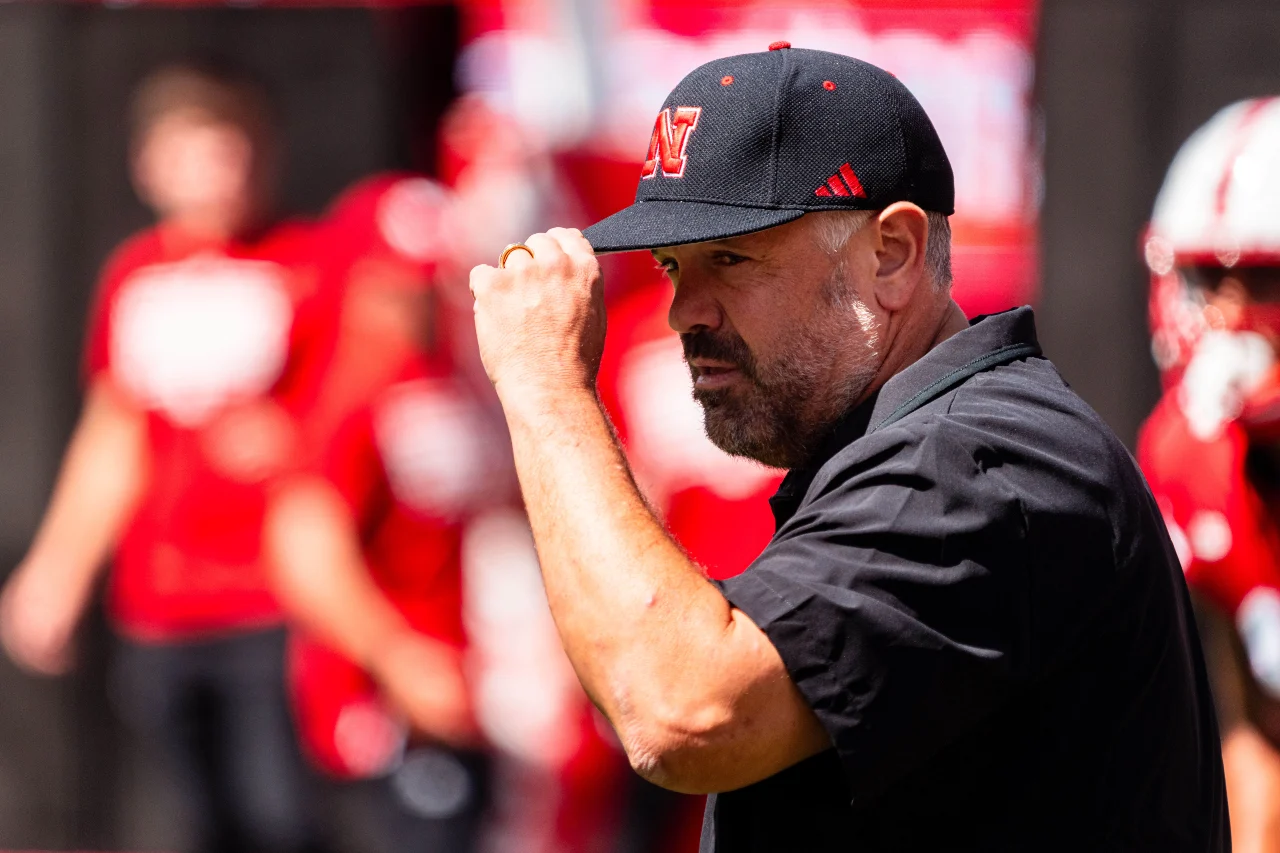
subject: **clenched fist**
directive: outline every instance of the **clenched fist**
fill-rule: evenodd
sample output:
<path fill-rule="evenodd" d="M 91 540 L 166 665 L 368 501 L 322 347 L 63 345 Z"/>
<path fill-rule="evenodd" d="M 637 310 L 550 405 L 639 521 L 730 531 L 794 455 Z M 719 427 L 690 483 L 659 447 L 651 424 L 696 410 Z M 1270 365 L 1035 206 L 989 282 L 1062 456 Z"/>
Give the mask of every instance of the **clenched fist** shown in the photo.
<path fill-rule="evenodd" d="M 532 236 L 525 242 L 534 256 L 518 249 L 510 254 L 504 270 L 483 264 L 472 269 L 470 280 L 479 348 L 487 372 L 505 407 L 522 400 L 546 401 L 569 391 L 593 390 L 604 345 L 606 322 L 601 271 L 590 244 L 577 229 L 556 228 Z"/>

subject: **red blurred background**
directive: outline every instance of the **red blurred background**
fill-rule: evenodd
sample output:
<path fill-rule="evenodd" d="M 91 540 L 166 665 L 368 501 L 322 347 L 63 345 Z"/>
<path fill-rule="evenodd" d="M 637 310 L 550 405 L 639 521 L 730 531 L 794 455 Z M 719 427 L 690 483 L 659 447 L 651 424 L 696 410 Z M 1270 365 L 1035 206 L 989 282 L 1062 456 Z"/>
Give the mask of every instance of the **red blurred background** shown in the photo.
<path fill-rule="evenodd" d="M 433 174 L 470 199 L 459 233 L 458 262 L 490 262 L 501 245 L 553 224 L 582 226 L 629 203 L 654 114 L 669 89 L 689 70 L 713 56 L 761 50 L 773 40 L 850 54 L 881 65 L 905 81 L 933 118 L 957 172 L 956 297 L 970 314 L 1036 303 L 1046 348 L 1076 387 L 1127 440 L 1156 397 L 1157 385 L 1146 349 L 1145 281 L 1136 246 L 1156 188 L 1179 141 L 1226 101 L 1280 89 L 1273 42 L 1280 14 L 1267 0 L 1063 0 L 1040 7 L 1034 0 L 742 0 L 461 0 L 454 2 L 275 0 L 85 0 L 0 3 L 0 232 L 0 384 L 7 400 L 0 417 L 0 552 L 11 567 L 28 544 L 79 403 L 76 373 L 83 322 L 97 269 L 112 248 L 148 219 L 128 185 L 124 109 L 133 84 L 160 63 L 195 56 L 229 56 L 265 80 L 281 108 L 287 148 L 282 196 L 291 212 L 315 213 L 358 178 L 391 168 Z M 85 666 L 64 682 L 37 682 L 0 663 L 0 848 L 170 849 L 176 841 L 164 779 L 114 721 L 104 678 L 105 627 L 87 628 Z M 706 453 L 688 409 L 651 405 L 684 375 L 662 322 L 667 285 L 646 254 L 609 258 L 606 270 L 613 321 L 603 394 L 614 408 L 639 470 L 688 548 L 717 574 L 739 570 L 767 536 L 767 513 L 758 499 L 773 477 Z M 652 850 L 697 811 L 632 782 L 603 735 L 595 733 L 575 777 L 586 811 L 610 811 L 611 833 L 591 849 Z M 535 718 L 559 700 L 536 682 L 511 692 L 497 736 L 516 755 L 545 733 Z M 536 623 L 537 582 L 524 578 L 520 599 L 489 601 L 492 624 Z M 739 536 L 708 535 L 707 517 L 738 519 Z M 483 531 L 490 545 L 502 538 L 502 517 Z M 592 733 L 597 722 L 585 711 L 572 724 Z M 511 591 L 501 576 L 488 588 Z"/>

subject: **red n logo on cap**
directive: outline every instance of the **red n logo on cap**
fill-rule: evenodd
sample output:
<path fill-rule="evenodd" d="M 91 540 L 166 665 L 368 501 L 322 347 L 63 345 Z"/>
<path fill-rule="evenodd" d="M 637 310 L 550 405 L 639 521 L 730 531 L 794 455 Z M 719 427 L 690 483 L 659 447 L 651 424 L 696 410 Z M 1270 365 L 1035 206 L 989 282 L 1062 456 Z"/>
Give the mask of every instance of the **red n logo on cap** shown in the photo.
<path fill-rule="evenodd" d="M 689 137 L 697 125 L 701 111 L 700 107 L 681 106 L 662 110 L 657 117 L 649 146 L 647 157 L 642 170 L 641 179 L 648 179 L 655 176 L 660 164 L 663 175 L 674 178 L 681 178 L 688 160 L 685 152 Z"/>

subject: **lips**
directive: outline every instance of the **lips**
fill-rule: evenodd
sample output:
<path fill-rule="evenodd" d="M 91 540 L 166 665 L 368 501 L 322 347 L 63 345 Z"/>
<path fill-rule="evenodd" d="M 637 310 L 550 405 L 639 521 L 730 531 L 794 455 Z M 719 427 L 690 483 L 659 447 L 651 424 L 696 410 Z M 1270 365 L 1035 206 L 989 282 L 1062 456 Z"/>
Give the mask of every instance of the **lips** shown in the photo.
<path fill-rule="evenodd" d="M 724 387 L 734 382 L 742 375 L 742 371 L 735 365 L 727 362 L 705 359 L 694 359 L 689 362 L 693 376 L 695 390 L 712 390 Z"/>

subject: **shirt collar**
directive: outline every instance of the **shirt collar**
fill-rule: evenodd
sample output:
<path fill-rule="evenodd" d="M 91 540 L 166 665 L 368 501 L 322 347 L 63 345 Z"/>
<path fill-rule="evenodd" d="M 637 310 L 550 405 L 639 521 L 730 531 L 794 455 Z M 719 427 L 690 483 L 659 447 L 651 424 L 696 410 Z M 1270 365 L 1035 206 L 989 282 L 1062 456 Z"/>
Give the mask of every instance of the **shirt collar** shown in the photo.
<path fill-rule="evenodd" d="M 1039 347 L 1032 308 L 1021 307 L 997 314 L 980 316 L 970 321 L 969 327 L 945 340 L 889 379 L 877 392 L 850 411 L 837 422 L 811 464 L 789 472 L 770 501 L 776 521 L 780 524 L 794 513 L 820 468 L 845 447 L 877 428 L 930 389 L 945 383 L 951 376 L 962 376 L 967 368 L 1002 351 L 1017 347 Z"/>

